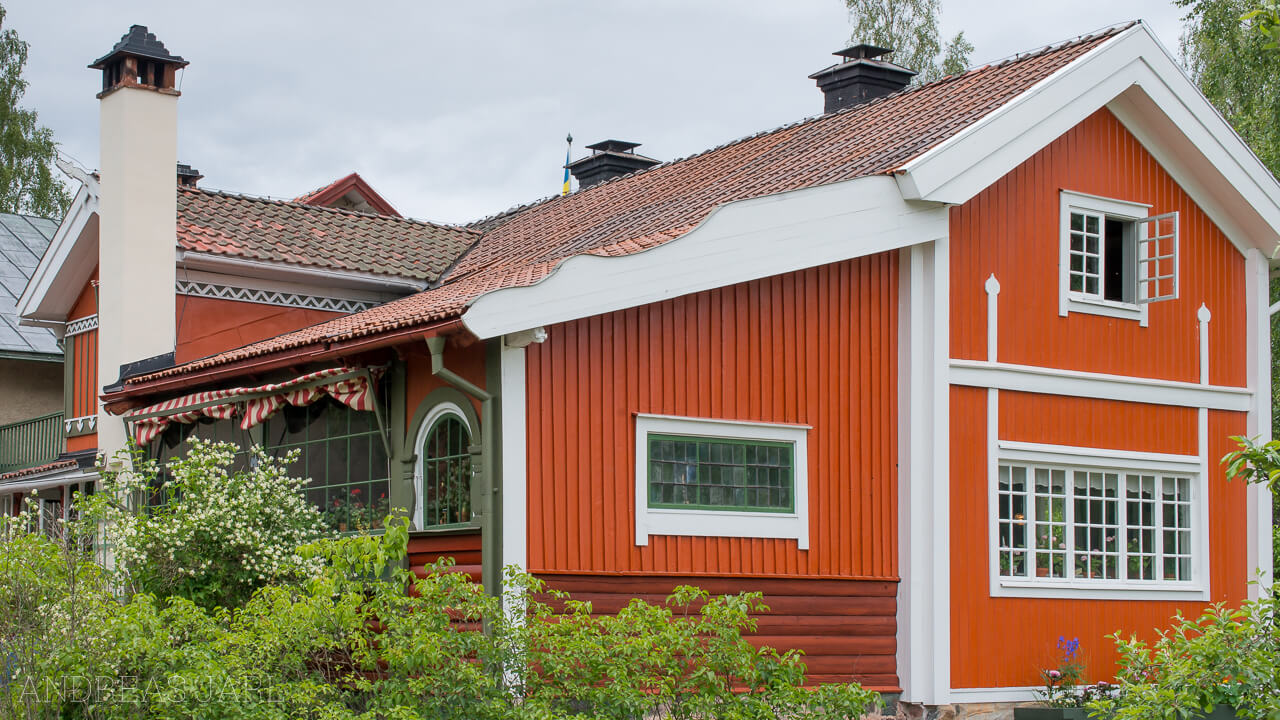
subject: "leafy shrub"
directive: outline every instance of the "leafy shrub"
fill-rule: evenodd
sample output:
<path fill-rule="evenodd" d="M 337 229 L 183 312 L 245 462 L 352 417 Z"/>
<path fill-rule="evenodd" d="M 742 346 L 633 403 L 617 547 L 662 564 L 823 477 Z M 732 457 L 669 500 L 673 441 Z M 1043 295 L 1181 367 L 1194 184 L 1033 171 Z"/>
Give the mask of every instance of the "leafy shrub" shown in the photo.
<path fill-rule="evenodd" d="M 98 493 L 80 500 L 81 514 L 104 530 L 104 540 L 123 582 L 132 589 L 163 597 L 173 595 L 187 598 L 204 607 L 241 605 L 256 588 L 297 570 L 301 559 L 293 549 L 317 537 L 325 525 L 318 509 L 307 502 L 301 491 L 306 481 L 291 477 L 286 468 L 297 458 L 296 452 L 284 458 L 274 458 L 256 446 L 252 451 L 248 470 L 233 470 L 237 447 L 228 443 L 214 443 L 193 439 L 186 455 L 166 463 L 167 479 L 160 485 L 161 466 L 135 451 L 126 470 L 103 470 Z"/>
<path fill-rule="evenodd" d="M 402 567 L 408 540 L 408 522 L 391 518 L 383 534 L 319 540 L 297 548 L 295 570 L 267 580 L 241 606 L 207 606 L 183 596 L 160 597 L 143 591 L 117 603 L 104 582 L 66 583 L 67 572 L 53 571 L 25 603 L 32 627 L 44 623 L 55 631 L 19 672 L 0 685 L 0 709 L 6 717 L 123 719 L 280 720 L 298 718 L 337 720 L 625 718 L 635 720 L 646 717 L 754 719 L 861 717 L 879 697 L 852 684 L 803 689 L 804 668 L 797 653 L 753 648 L 741 635 L 755 626 L 749 615 L 764 608 L 757 593 L 715 599 L 694 588 L 681 588 L 663 605 L 634 602 L 616 617 L 595 617 L 589 605 L 548 592 L 533 578 L 509 572 L 506 597 L 493 597 L 442 561 L 420 579 Z M 41 569 L 67 562 L 101 579 L 83 542 L 62 543 L 18 530 L 0 539 L 0 557 L 31 553 L 22 567 L 0 563 L 0 587 L 24 587 Z M 79 623 L 56 619 L 59 607 L 80 606 Z"/>
<path fill-rule="evenodd" d="M 1195 717 L 1210 711 L 1217 703 L 1234 707 L 1240 716 L 1259 720 L 1280 718 L 1280 677 L 1276 677 L 1280 654 L 1280 631 L 1276 623 L 1276 600 L 1268 599 L 1249 603 L 1236 611 L 1220 604 L 1209 608 L 1196 621 L 1177 616 L 1171 629 L 1162 633 L 1152 646 L 1133 638 L 1113 636 L 1119 649 L 1121 669 L 1117 696 L 1089 703 L 1096 716 L 1126 720 L 1160 718 L 1169 719 Z"/>

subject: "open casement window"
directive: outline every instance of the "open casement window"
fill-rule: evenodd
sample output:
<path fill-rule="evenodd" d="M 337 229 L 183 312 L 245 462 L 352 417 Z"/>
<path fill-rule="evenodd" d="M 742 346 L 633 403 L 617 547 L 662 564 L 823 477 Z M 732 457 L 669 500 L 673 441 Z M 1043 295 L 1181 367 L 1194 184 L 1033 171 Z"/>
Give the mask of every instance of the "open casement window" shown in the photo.
<path fill-rule="evenodd" d="M 650 415 L 636 416 L 636 544 L 646 546 L 650 535 L 749 537 L 797 539 L 802 550 L 808 548 L 807 465 L 807 427 L 803 426 Z"/>
<path fill-rule="evenodd" d="M 473 481 L 472 433 L 465 415 L 452 403 L 446 402 L 434 409 L 423 422 L 418 441 L 416 477 L 416 526 L 420 528 L 439 528 L 472 525 Z"/>
<path fill-rule="evenodd" d="M 1157 462 L 1144 469 L 1142 460 L 1120 461 L 1111 458 L 1081 459 L 1077 463 L 1063 456 L 1041 460 L 1014 452 L 1015 459 L 1002 458 L 998 465 L 995 490 L 995 586 L 1002 590 L 1043 588 L 1068 597 L 1073 590 L 1197 592 L 1200 588 L 1196 562 L 1201 504 L 1198 473 Z"/>
<path fill-rule="evenodd" d="M 1179 229 L 1178 214 L 1173 212 L 1147 218 L 1138 223 L 1139 235 L 1137 243 L 1138 291 L 1137 302 L 1143 304 L 1178 298 L 1179 285 L 1178 280 L 1179 259 L 1178 254 L 1178 233 Z"/>
<path fill-rule="evenodd" d="M 1061 198 L 1060 316 L 1073 311 L 1139 320 L 1146 325 L 1146 304 L 1176 298 L 1178 289 L 1178 213 L 1148 216 L 1149 206 L 1135 203 L 1062 191 Z"/>

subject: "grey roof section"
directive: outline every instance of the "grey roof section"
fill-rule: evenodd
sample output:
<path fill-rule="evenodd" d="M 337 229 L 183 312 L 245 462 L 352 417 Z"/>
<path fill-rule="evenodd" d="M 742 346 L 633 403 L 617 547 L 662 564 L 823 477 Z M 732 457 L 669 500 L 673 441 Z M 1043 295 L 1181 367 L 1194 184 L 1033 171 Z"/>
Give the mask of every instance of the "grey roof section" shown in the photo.
<path fill-rule="evenodd" d="M 182 57 L 173 55 L 166 49 L 163 43 L 156 38 L 155 34 L 149 32 L 146 26 L 136 24 L 131 26 L 129 30 L 115 45 L 109 53 L 96 60 L 93 64 L 88 66 L 92 69 L 102 69 L 106 62 L 118 55 L 125 54 L 149 58 L 174 63 L 181 67 L 189 64 Z"/>
<path fill-rule="evenodd" d="M 30 277 L 57 230 L 58 224 L 52 220 L 31 216 L 11 214 L 0 214 L 0 354 L 28 354 L 61 355 L 56 338 L 50 330 L 44 328 L 20 327 L 16 305 Z"/>

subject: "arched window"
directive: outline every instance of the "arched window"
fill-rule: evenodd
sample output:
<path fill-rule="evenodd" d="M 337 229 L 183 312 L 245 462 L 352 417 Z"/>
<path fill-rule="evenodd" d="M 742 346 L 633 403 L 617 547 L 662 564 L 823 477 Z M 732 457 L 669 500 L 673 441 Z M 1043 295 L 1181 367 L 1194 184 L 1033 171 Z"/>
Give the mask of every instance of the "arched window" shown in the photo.
<path fill-rule="evenodd" d="M 471 522 L 471 494 L 472 460 L 469 450 L 472 433 L 467 420 L 461 409 L 452 403 L 440 403 L 423 421 L 418 440 L 418 459 L 415 474 L 417 488 L 415 505 L 416 525 L 421 528 L 465 524 Z"/>

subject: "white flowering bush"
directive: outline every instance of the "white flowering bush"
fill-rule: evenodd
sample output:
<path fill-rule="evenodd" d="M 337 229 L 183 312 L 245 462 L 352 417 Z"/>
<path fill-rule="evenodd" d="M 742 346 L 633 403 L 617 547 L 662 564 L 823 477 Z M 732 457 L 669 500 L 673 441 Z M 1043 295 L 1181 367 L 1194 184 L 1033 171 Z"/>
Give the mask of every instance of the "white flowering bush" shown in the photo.
<path fill-rule="evenodd" d="M 233 470 L 237 447 L 227 443 L 214 443 L 193 439 L 186 455 L 166 463 L 168 479 L 160 486 L 160 465 L 136 452 L 124 471 L 103 470 L 100 491 L 85 501 L 83 512 L 102 528 L 105 551 L 129 589 L 161 596 L 182 596 L 202 606 L 239 606 L 264 583 L 306 571 L 318 561 L 304 561 L 296 549 L 318 537 L 325 527 L 320 511 L 306 500 L 302 491 L 307 481 L 290 476 L 287 466 L 297 458 L 296 450 L 285 458 L 274 458 L 258 447 L 253 448 L 248 470 Z M 153 499 L 159 485 L 160 502 Z"/>

